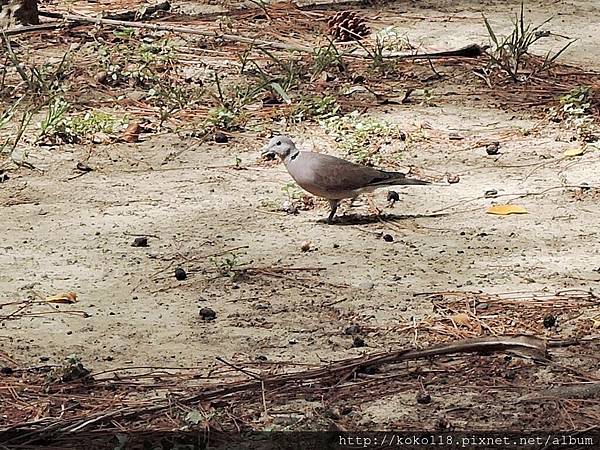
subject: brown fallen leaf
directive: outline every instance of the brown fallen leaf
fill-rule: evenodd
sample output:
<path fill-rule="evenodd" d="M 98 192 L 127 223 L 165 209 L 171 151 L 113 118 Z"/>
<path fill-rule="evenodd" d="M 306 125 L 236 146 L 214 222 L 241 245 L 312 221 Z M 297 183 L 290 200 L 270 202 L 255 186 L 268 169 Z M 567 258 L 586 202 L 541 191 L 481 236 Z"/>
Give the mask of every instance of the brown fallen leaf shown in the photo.
<path fill-rule="evenodd" d="M 457 313 L 450 317 L 450 318 L 456 325 L 471 328 L 472 324 L 471 323 L 471 319 L 468 314 L 464 313 Z"/>
<path fill-rule="evenodd" d="M 528 212 L 524 207 L 516 205 L 506 204 L 504 205 L 495 205 L 487 209 L 486 213 L 490 214 L 499 215 L 522 214 L 527 214 Z"/>
<path fill-rule="evenodd" d="M 49 303 L 70 304 L 77 302 L 77 294 L 71 291 L 70 292 L 62 293 L 48 297 L 44 300 Z"/>
<path fill-rule="evenodd" d="M 141 132 L 141 127 L 139 123 L 137 122 L 133 122 L 128 125 L 128 126 L 124 132 L 122 137 L 124 141 L 131 143 L 139 141 L 139 137 Z"/>

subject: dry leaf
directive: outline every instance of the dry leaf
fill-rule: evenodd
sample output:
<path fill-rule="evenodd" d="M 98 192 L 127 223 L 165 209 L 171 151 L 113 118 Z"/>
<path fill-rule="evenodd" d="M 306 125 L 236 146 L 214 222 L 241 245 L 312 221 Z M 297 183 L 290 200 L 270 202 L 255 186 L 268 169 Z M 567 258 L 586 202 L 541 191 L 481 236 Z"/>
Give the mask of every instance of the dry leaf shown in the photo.
<path fill-rule="evenodd" d="M 470 328 L 472 327 L 471 320 L 471 319 L 468 314 L 464 313 L 458 313 L 452 316 L 451 315 L 451 319 L 456 325 L 460 326 L 464 326 Z"/>
<path fill-rule="evenodd" d="M 139 123 L 137 122 L 131 122 L 126 129 L 123 134 L 123 139 L 127 142 L 131 143 L 139 141 L 139 136 L 141 131 L 141 127 Z"/>
<path fill-rule="evenodd" d="M 70 291 L 70 292 L 63 293 L 47 297 L 45 301 L 50 303 L 69 304 L 75 303 L 77 300 L 77 294 L 74 292 Z"/>
<path fill-rule="evenodd" d="M 497 215 L 522 214 L 527 214 L 528 212 L 524 207 L 516 205 L 506 204 L 504 205 L 495 205 L 489 208 L 485 213 Z"/>
<path fill-rule="evenodd" d="M 564 156 L 569 157 L 579 156 L 583 155 L 584 151 L 585 150 L 581 147 L 577 148 L 575 148 L 567 149 L 563 154 Z"/>

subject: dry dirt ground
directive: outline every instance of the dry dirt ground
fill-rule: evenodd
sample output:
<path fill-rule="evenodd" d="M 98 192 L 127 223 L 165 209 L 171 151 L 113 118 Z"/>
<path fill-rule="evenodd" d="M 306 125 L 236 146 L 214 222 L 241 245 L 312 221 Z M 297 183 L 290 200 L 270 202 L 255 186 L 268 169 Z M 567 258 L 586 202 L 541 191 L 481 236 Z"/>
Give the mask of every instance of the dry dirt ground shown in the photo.
<path fill-rule="evenodd" d="M 27 311 L 40 314 L 2 321 L 0 343 L 5 365 L 30 366 L 60 363 L 66 355 L 75 354 L 93 371 L 142 366 L 191 367 L 204 374 L 222 365 L 216 357 L 241 364 L 259 359 L 288 364 L 318 364 L 373 352 L 428 344 L 478 334 L 474 323 L 453 326 L 432 303 L 455 298 L 435 293 L 520 293 L 525 302 L 539 294 L 570 290 L 597 291 L 600 280 L 599 192 L 576 187 L 599 185 L 600 161 L 597 149 L 576 158 L 563 158 L 563 152 L 580 144 L 571 142 L 572 132 L 538 114 L 452 100 L 434 92 L 431 105 L 388 105 L 369 112 L 399 125 L 415 138 L 411 143 L 389 142 L 390 149 L 405 148 L 400 163 L 436 180 L 432 186 L 399 188 L 400 201 L 389 208 L 385 189 L 371 196 L 372 202 L 384 211 L 380 221 L 366 199 L 355 207 L 343 206 L 337 224 L 329 226 L 318 221 L 328 214 L 325 203 L 291 216 L 274 208 L 289 198 L 283 188 L 292 181 L 281 164 L 260 161 L 259 153 L 268 136 L 270 124 L 258 133 L 238 133 L 226 144 L 210 143 L 175 133 L 147 136 L 140 143 L 36 148 L 29 157 L 42 172 L 22 170 L 10 173 L 10 180 L 0 185 L 0 303 L 7 303 L 69 291 L 78 293 L 75 305 L 39 305 Z M 522 406 L 508 412 L 502 401 L 513 401 L 549 376 L 548 368 L 526 360 L 510 378 L 501 370 L 486 397 L 475 376 L 464 389 L 451 387 L 454 374 L 438 375 L 435 367 L 407 381 L 399 392 L 353 402 L 355 427 L 408 425 L 434 427 L 442 416 L 458 428 L 521 427 L 533 410 L 540 414 L 531 424 L 558 424 L 557 411 Z M 518 2 L 397 2 L 377 26 L 393 23 L 406 29 L 412 41 L 442 49 L 486 40 L 481 11 L 497 24 L 506 23 Z M 534 22 L 556 13 L 556 31 L 578 39 L 562 60 L 590 70 L 600 69 L 595 20 L 600 11 L 595 1 L 528 2 Z M 518 304 L 502 319 L 503 308 L 495 311 L 506 332 L 521 331 L 555 339 L 598 338 L 598 328 L 591 325 L 583 335 L 577 328 L 584 319 L 597 326 L 598 307 L 590 306 L 574 312 L 565 307 L 533 310 L 529 325 L 510 323 Z M 317 124 L 287 129 L 300 148 L 340 155 L 335 142 Z M 561 349 L 562 363 L 581 368 L 588 380 L 598 379 L 597 361 Z M 501 216 L 486 214 L 488 206 L 509 201 L 527 208 L 528 214 Z M 501 356 L 470 360 L 485 373 L 506 363 Z M 423 382 L 429 384 L 433 402 L 425 406 L 414 402 Z M 94 171 L 74 178 L 73 166 L 83 159 Z M 541 324 L 548 312 L 558 315 L 558 326 L 547 329 Z M 213 308 L 217 319 L 203 322 L 198 315 L 202 307 Z M 499 155 L 486 155 L 485 143 L 501 141 Z M 364 346 L 344 329 L 358 323 Z M 438 335 L 431 329 L 442 322 L 455 336 Z M 132 247 L 135 236 L 148 236 L 148 247 Z M 177 266 L 189 272 L 185 282 L 174 279 Z M 458 184 L 445 183 L 445 174 L 460 175 Z M 485 191 L 496 189 L 500 197 L 484 198 Z M 549 43 L 554 48 L 564 42 L 557 38 Z M 300 249 L 307 240 L 309 251 Z"/>

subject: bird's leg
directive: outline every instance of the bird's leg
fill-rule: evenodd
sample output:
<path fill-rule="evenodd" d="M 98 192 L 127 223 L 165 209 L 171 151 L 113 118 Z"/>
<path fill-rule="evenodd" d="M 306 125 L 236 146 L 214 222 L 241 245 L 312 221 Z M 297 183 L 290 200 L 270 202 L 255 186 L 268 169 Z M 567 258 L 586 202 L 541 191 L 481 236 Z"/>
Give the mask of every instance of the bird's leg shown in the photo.
<path fill-rule="evenodd" d="M 373 200 L 371 196 L 367 196 L 367 201 L 369 205 L 375 212 L 377 216 L 381 215 L 382 211 L 377 206 Z"/>
<path fill-rule="evenodd" d="M 339 200 L 335 200 L 331 199 L 329 201 L 330 209 L 330 213 L 327 219 L 327 224 L 332 224 L 333 222 L 333 218 L 335 215 L 339 204 Z"/>

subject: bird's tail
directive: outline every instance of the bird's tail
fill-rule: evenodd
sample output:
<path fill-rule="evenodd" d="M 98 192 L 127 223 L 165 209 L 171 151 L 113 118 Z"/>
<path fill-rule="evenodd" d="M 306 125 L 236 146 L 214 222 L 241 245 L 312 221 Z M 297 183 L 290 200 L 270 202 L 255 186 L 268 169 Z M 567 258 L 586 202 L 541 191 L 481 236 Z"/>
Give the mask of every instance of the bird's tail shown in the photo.
<path fill-rule="evenodd" d="M 378 180 L 374 180 L 370 185 L 379 185 L 383 186 L 388 185 L 428 185 L 432 183 L 422 180 L 416 178 L 412 178 L 406 177 L 405 173 L 397 172 L 384 172 L 385 176 Z"/>

